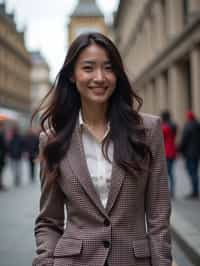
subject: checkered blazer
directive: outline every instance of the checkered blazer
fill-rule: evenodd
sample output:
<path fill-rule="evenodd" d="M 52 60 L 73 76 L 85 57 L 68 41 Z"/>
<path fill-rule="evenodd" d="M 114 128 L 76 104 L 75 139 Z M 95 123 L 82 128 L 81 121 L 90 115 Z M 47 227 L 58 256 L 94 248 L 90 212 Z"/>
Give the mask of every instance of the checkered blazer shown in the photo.
<path fill-rule="evenodd" d="M 111 180 L 111 186 L 106 208 L 103 207 L 92 182 L 87 166 L 78 125 L 74 131 L 68 152 L 61 162 L 60 165 L 61 174 L 55 185 L 48 188 L 46 184 L 46 177 L 44 172 L 41 177 L 42 184 L 41 188 L 40 211 L 39 215 L 36 220 L 35 231 L 37 250 L 37 254 L 33 261 L 33 266 L 103 266 L 107 260 L 109 266 L 171 266 L 172 262 L 171 251 L 171 244 L 169 228 L 170 204 L 167 181 L 168 183 L 166 164 L 164 153 L 163 142 L 159 119 L 158 117 L 142 114 L 144 124 L 147 129 L 147 142 L 152 151 L 153 159 L 149 165 L 150 173 L 143 172 L 137 179 L 127 174 L 113 162 Z M 46 136 L 43 133 L 40 138 L 41 147 L 45 140 Z M 66 205 L 67 219 L 64 227 L 64 209 Z"/>

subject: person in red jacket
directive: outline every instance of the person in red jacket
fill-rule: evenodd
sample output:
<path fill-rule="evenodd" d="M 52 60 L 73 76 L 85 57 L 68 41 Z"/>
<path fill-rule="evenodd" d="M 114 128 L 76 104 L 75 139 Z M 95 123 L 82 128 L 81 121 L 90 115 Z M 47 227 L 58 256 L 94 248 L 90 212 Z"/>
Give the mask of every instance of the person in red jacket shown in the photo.
<path fill-rule="evenodd" d="M 161 115 L 162 123 L 162 130 L 164 138 L 165 152 L 167 163 L 169 180 L 169 184 L 170 192 L 172 197 L 174 196 L 175 186 L 175 182 L 173 169 L 175 160 L 176 158 L 176 147 L 175 140 L 177 131 L 177 127 L 175 123 L 172 121 L 170 113 L 166 110 L 167 111 L 163 111 Z"/>

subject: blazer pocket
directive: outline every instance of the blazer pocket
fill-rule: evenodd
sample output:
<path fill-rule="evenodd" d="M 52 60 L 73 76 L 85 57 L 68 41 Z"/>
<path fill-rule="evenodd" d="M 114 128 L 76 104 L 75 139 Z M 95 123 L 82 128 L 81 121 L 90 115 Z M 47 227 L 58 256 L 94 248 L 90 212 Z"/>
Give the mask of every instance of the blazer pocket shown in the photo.
<path fill-rule="evenodd" d="M 75 255 L 79 255 L 81 253 L 82 247 L 82 240 L 78 239 L 67 238 L 61 237 L 56 246 L 54 253 L 54 257 L 63 257 Z"/>
<path fill-rule="evenodd" d="M 134 254 L 136 258 L 147 258 L 151 256 L 149 240 L 147 239 L 142 239 L 138 240 L 134 240 L 133 242 L 133 246 Z"/>

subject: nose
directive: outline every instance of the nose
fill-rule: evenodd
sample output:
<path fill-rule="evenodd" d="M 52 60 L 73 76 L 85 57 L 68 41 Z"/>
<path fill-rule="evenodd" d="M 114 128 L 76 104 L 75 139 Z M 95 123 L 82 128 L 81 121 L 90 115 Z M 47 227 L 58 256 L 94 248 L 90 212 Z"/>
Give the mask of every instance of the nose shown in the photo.
<path fill-rule="evenodd" d="M 97 69 L 99 70 L 96 70 L 94 78 L 94 81 L 99 82 L 104 82 L 105 78 L 104 71 L 103 73 L 102 69 Z"/>

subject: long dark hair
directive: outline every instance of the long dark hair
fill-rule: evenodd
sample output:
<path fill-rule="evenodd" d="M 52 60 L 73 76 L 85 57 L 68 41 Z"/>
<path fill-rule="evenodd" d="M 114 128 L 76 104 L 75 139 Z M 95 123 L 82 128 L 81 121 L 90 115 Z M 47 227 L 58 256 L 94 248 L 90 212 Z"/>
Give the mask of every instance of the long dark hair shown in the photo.
<path fill-rule="evenodd" d="M 74 40 L 69 49 L 62 67 L 58 74 L 55 82 L 51 89 L 34 115 L 42 109 L 44 109 L 40 119 L 41 129 L 48 134 L 46 128 L 50 129 L 51 133 L 43 150 L 42 156 L 46 163 L 46 168 L 52 181 L 56 179 L 59 175 L 59 163 L 66 153 L 69 147 L 72 134 L 74 130 L 81 106 L 80 96 L 75 84 L 72 80 L 72 77 L 77 59 L 83 49 L 94 43 L 104 48 L 106 51 L 112 64 L 113 70 L 117 78 L 116 88 L 109 100 L 109 106 L 107 112 L 107 118 L 110 123 L 110 133 L 103 143 L 102 148 L 105 158 L 109 160 L 107 151 L 109 142 L 112 141 L 114 145 L 114 161 L 129 174 L 136 177 L 138 171 L 144 170 L 145 162 L 151 154 L 149 148 L 146 143 L 146 133 L 142 119 L 138 112 L 142 104 L 142 100 L 133 90 L 125 72 L 121 57 L 115 45 L 105 36 L 99 33 L 89 33 L 81 35 Z M 46 101 L 45 108 L 43 105 Z"/>

